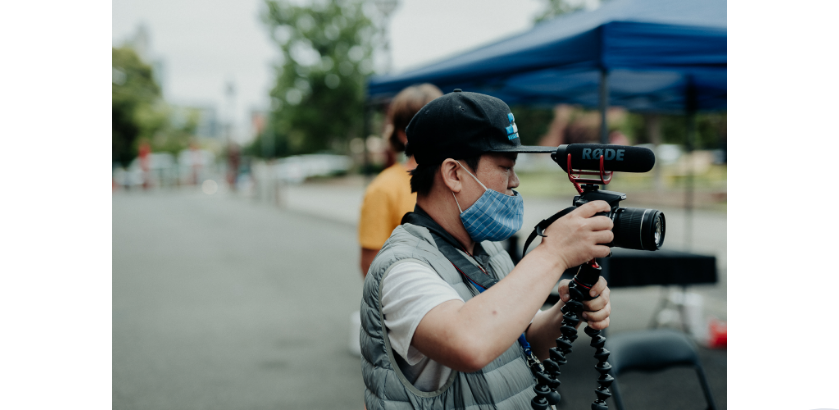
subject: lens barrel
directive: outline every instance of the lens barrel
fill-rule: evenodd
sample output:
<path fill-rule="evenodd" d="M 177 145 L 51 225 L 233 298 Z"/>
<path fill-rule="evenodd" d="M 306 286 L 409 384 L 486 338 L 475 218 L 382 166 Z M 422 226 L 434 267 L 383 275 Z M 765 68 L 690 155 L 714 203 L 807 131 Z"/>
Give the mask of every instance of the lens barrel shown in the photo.
<path fill-rule="evenodd" d="M 615 210 L 613 221 L 614 225 L 612 231 L 614 235 L 612 246 L 630 249 L 645 250 L 655 251 L 663 245 L 665 233 L 665 216 L 661 211 L 653 209 L 627 208 L 619 208 Z"/>

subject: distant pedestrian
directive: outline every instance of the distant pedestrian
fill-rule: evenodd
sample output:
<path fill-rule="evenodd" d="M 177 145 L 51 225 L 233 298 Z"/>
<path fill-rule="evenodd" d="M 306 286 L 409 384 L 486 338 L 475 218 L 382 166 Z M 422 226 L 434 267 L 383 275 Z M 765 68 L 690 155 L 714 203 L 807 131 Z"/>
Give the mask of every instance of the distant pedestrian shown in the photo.
<path fill-rule="evenodd" d="M 235 192 L 236 191 L 240 165 L 241 161 L 241 157 L 240 150 L 237 144 L 231 142 L 228 147 L 227 158 L 227 180 L 231 190 Z"/>
<path fill-rule="evenodd" d="M 191 178 L 191 183 L 198 186 L 203 164 L 203 154 L 200 149 L 197 143 L 194 140 L 190 142 L 189 151 L 190 149 Z"/>
<path fill-rule="evenodd" d="M 358 228 L 359 242 L 361 246 L 361 274 L 365 276 L 372 260 L 391 233 L 400 224 L 403 215 L 413 210 L 416 203 L 416 194 L 411 192 L 409 172 L 417 166 L 413 157 L 407 157 L 381 172 L 368 186 L 363 200 Z M 425 104 L 442 95 L 441 91 L 435 86 L 427 83 L 406 88 L 399 93 L 390 104 L 387 117 L 388 127 L 386 132 L 392 150 L 397 154 L 404 152 L 407 139 L 405 128 L 414 116 Z"/>
<path fill-rule="evenodd" d="M 147 189 L 150 187 L 151 177 L 150 167 L 151 157 L 151 146 L 146 140 L 140 143 L 138 150 L 138 157 L 141 170 L 142 178 L 142 185 L 143 189 Z"/>

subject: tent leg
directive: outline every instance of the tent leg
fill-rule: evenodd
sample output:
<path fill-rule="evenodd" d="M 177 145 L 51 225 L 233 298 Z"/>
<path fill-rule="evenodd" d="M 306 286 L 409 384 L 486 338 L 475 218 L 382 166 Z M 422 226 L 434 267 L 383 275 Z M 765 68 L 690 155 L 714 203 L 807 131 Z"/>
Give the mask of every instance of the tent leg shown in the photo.
<path fill-rule="evenodd" d="M 685 216 L 686 220 L 685 231 L 685 249 L 690 252 L 692 245 L 693 220 L 692 216 L 694 197 L 694 163 L 692 154 L 696 144 L 696 116 L 697 110 L 696 91 L 691 77 L 689 75 L 686 79 L 686 147 L 688 163 L 686 181 L 685 204 Z"/>
<path fill-rule="evenodd" d="M 695 146 L 696 122 L 696 111 L 688 111 L 687 116 L 686 149 L 688 162 L 687 167 L 685 201 L 685 215 L 686 219 L 685 234 L 685 249 L 689 251 L 691 249 L 693 224 L 692 214 L 694 198 L 694 163 L 692 154 Z"/>
<path fill-rule="evenodd" d="M 601 117 L 600 142 L 602 144 L 608 144 L 608 134 L 607 113 L 609 105 L 608 98 L 608 73 L 606 69 L 601 69 L 600 74 L 599 101 L 599 108 Z"/>

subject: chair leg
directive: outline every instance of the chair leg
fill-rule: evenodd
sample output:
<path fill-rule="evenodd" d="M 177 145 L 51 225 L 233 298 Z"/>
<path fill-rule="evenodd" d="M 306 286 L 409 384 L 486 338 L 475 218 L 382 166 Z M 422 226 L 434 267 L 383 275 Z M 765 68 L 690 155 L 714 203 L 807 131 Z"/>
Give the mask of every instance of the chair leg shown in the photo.
<path fill-rule="evenodd" d="M 716 410 L 715 403 L 708 384 L 703 370 L 701 366 L 696 366 L 695 368 L 702 387 L 709 410 Z"/>
<path fill-rule="evenodd" d="M 614 380 L 610 387 L 610 391 L 612 392 L 612 396 L 613 402 L 617 410 L 624 410 L 624 407 L 621 398 L 618 386 L 617 380 Z"/>
<path fill-rule="evenodd" d="M 669 290 L 669 287 L 661 287 L 660 291 L 659 302 L 652 315 L 650 323 L 648 327 L 652 329 L 657 329 L 659 324 L 657 317 L 659 312 L 666 308 L 669 302 L 667 301 L 669 300 L 666 294 Z"/>

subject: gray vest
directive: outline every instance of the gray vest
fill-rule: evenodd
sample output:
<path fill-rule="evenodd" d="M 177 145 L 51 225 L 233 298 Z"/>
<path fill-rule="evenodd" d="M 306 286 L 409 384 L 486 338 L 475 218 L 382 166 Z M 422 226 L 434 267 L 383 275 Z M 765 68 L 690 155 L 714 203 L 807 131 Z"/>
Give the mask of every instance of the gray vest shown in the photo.
<path fill-rule="evenodd" d="M 363 298 L 360 311 L 362 328 L 360 338 L 363 377 L 365 385 L 365 402 L 368 410 L 395 409 L 529 409 L 535 382 L 527 365 L 523 350 L 517 342 L 484 368 L 474 373 L 453 372 L 443 387 L 433 392 L 423 392 L 414 387 L 400 371 L 395 354 L 390 344 L 384 325 L 381 301 L 382 280 L 395 265 L 407 261 L 419 262 L 430 267 L 466 301 L 479 293 L 471 283 L 467 285 L 448 259 L 441 254 L 427 228 L 406 223 L 395 229 L 373 262 L 364 283 Z M 483 241 L 482 246 L 489 256 L 488 264 L 499 280 L 508 274 L 514 266 L 507 253 L 496 243 Z"/>

